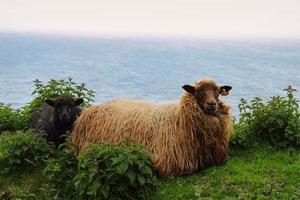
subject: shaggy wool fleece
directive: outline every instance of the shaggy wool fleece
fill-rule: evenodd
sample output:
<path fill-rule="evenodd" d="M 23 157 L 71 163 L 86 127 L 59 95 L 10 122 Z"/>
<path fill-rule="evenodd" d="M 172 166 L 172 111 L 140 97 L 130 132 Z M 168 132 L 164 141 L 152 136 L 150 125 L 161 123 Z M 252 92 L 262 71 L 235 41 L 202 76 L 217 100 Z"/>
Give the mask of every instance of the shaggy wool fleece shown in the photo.
<path fill-rule="evenodd" d="M 72 133 L 72 139 L 77 155 L 91 144 L 100 143 L 107 141 L 117 144 L 121 142 L 125 139 L 130 139 L 145 147 L 151 153 L 154 165 L 159 171 L 162 176 L 178 176 L 195 172 L 204 168 L 215 165 L 225 164 L 228 159 L 227 154 L 229 134 L 230 134 L 232 125 L 232 119 L 230 113 L 230 107 L 218 99 L 219 111 L 217 116 L 206 115 L 200 108 L 193 94 L 184 92 L 179 102 L 175 102 L 155 103 L 141 100 L 123 99 L 118 99 L 108 103 L 92 106 L 84 111 L 75 123 L 75 126 Z M 195 85 L 204 83 L 199 80 Z"/>

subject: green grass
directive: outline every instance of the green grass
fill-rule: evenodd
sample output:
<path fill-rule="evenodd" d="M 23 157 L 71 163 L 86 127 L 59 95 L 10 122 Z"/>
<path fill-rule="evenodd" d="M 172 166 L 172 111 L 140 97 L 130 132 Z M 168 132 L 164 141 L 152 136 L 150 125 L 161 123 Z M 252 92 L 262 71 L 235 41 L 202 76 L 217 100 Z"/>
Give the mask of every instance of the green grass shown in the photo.
<path fill-rule="evenodd" d="M 236 150 L 231 152 L 228 164 L 221 166 L 210 168 L 192 175 L 183 177 L 160 180 L 157 191 L 153 194 L 152 199 L 159 200 L 184 199 L 300 199 L 300 150 L 277 150 L 270 148 L 258 148 L 241 151 Z M 4 199 L 4 196 L 11 196 L 13 200 L 20 196 L 20 199 L 40 199 L 43 194 L 38 188 L 45 183 L 40 169 L 35 172 L 28 174 L 24 172 L 20 174 L 0 175 L 0 199 Z M 30 197 L 24 198 L 24 194 L 35 193 Z"/>
<path fill-rule="evenodd" d="M 210 168 L 198 173 L 185 177 L 168 179 L 159 182 L 159 188 L 153 198 L 158 200 L 171 199 L 294 199 L 300 199 L 300 152 L 293 150 L 286 151 L 262 148 L 253 150 L 249 150 L 237 153 L 231 153 L 230 159 L 227 165 Z"/>
<path fill-rule="evenodd" d="M 44 181 L 44 177 L 42 176 L 42 172 L 41 170 L 37 170 L 29 173 L 27 172 L 18 173 L 6 175 L 0 175 L 0 199 L 39 199 L 37 198 L 41 193 L 41 191 L 39 191 L 40 185 L 45 184 Z"/>

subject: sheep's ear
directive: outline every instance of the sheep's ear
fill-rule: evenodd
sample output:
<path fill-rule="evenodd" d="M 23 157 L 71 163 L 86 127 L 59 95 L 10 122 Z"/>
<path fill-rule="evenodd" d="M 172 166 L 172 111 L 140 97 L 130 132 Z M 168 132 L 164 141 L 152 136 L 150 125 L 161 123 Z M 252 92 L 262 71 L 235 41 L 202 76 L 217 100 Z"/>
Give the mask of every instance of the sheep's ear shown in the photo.
<path fill-rule="evenodd" d="M 193 94 L 195 93 L 195 87 L 190 85 L 183 85 L 182 88 L 187 92 Z"/>
<path fill-rule="evenodd" d="M 80 98 L 76 100 L 75 101 L 75 106 L 79 106 L 80 104 L 84 102 L 85 101 L 81 98 Z"/>
<path fill-rule="evenodd" d="M 54 107 L 55 106 L 55 102 L 51 100 L 47 99 L 49 100 L 45 100 L 45 102 L 49 105 Z"/>
<path fill-rule="evenodd" d="M 229 91 L 233 88 L 231 86 L 227 86 L 225 85 L 226 86 L 221 86 L 219 90 L 219 92 L 222 96 L 226 96 L 229 95 Z"/>

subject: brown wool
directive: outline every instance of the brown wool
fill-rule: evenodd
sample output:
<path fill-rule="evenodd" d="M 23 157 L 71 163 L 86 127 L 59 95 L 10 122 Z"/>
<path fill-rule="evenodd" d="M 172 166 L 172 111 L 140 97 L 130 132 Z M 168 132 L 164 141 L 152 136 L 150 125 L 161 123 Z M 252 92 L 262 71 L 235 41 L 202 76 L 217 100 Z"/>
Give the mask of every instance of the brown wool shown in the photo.
<path fill-rule="evenodd" d="M 151 153 L 154 165 L 160 172 L 162 176 L 179 176 L 188 173 L 192 173 L 210 166 L 225 164 L 227 160 L 228 141 L 232 126 L 232 119 L 230 113 L 230 107 L 219 100 L 219 114 L 216 116 L 211 116 L 206 114 L 200 109 L 194 96 L 190 93 L 184 92 L 179 102 L 152 103 L 147 101 L 127 99 L 118 99 L 111 102 L 100 105 L 92 106 L 84 111 L 75 123 L 75 126 L 72 132 L 72 140 L 76 153 L 79 154 L 91 144 L 100 143 L 107 141 L 117 144 L 121 142 L 125 139 L 130 139 L 142 145 Z M 197 85 L 210 82 L 205 80 L 194 83 Z"/>

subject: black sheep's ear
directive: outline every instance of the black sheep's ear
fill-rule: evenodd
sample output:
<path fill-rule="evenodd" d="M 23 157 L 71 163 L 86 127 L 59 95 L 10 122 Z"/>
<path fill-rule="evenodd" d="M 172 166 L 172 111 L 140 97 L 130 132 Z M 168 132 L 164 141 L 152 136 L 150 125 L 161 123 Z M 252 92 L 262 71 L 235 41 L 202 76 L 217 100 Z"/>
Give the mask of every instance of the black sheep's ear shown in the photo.
<path fill-rule="evenodd" d="M 75 101 L 75 106 L 79 106 L 80 104 L 84 102 L 85 101 L 81 98 L 80 98 L 76 100 Z"/>
<path fill-rule="evenodd" d="M 195 87 L 190 85 L 183 85 L 182 88 L 187 92 L 193 94 L 195 93 Z"/>
<path fill-rule="evenodd" d="M 49 105 L 53 107 L 55 106 L 55 102 L 51 100 L 47 99 L 49 100 L 45 100 L 45 102 Z"/>
<path fill-rule="evenodd" d="M 230 86 L 228 86 L 224 85 L 226 86 L 222 86 L 219 88 L 219 92 L 222 96 L 226 96 L 229 95 L 229 91 L 233 88 Z"/>

